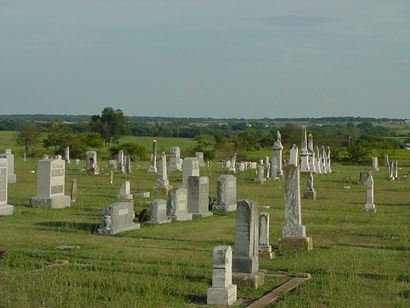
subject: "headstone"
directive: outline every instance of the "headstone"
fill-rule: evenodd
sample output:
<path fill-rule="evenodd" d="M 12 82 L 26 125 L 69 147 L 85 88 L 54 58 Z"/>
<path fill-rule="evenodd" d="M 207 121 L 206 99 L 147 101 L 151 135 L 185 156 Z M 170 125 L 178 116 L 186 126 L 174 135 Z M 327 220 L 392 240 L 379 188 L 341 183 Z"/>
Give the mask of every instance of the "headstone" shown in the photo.
<path fill-rule="evenodd" d="M 178 221 L 183 221 L 192 220 L 192 214 L 188 213 L 188 197 L 187 188 L 183 187 L 179 187 L 181 188 L 176 188 L 171 190 L 168 195 L 167 210 L 167 216 L 173 220 Z"/>
<path fill-rule="evenodd" d="M 378 157 L 372 157 L 372 170 L 375 171 L 379 171 L 378 162 Z"/>
<path fill-rule="evenodd" d="M 232 283 L 232 250 L 230 246 L 216 246 L 213 251 L 213 266 L 212 287 L 208 288 L 207 293 L 207 305 L 232 305 L 237 299 L 237 286 Z"/>
<path fill-rule="evenodd" d="M 132 172 L 132 162 L 131 157 L 132 156 L 128 155 L 126 156 L 125 157 L 125 172 L 129 174 L 133 173 Z"/>
<path fill-rule="evenodd" d="M 271 174 L 270 169 L 271 169 L 271 165 L 269 157 L 265 157 L 264 163 L 265 171 L 265 179 L 268 180 L 271 178 Z"/>
<path fill-rule="evenodd" d="M 80 165 L 80 160 L 78 159 L 75 160 L 75 165 Z"/>
<path fill-rule="evenodd" d="M 25 151 L 23 154 L 23 161 L 26 161 L 26 158 L 27 156 Z"/>
<path fill-rule="evenodd" d="M 198 176 L 200 175 L 199 162 L 197 158 L 195 157 L 185 157 L 183 161 L 183 186 L 186 187 L 187 187 L 187 181 L 189 176 Z"/>
<path fill-rule="evenodd" d="M 251 162 L 250 167 L 250 169 L 257 169 L 257 163 L 255 162 Z"/>
<path fill-rule="evenodd" d="M 310 171 L 307 177 L 307 184 L 305 192 L 304 190 L 303 198 L 306 199 L 311 199 L 316 200 L 316 192 L 313 186 L 313 173 L 314 172 Z"/>
<path fill-rule="evenodd" d="M 55 159 L 58 160 L 62 160 L 62 155 L 59 154 L 55 156 Z"/>
<path fill-rule="evenodd" d="M 283 146 L 281 142 L 281 135 L 280 131 L 277 131 L 277 139 L 274 144 L 273 146 L 272 165 L 272 178 L 275 180 L 279 179 L 283 174 L 282 157 Z"/>
<path fill-rule="evenodd" d="M 168 163 L 168 171 L 181 171 L 182 169 L 182 165 L 180 155 L 180 148 L 178 147 L 173 147 L 170 149 L 170 153 Z"/>
<path fill-rule="evenodd" d="M 298 166 L 298 147 L 294 144 L 293 144 L 289 151 L 289 161 L 288 163 L 289 165 Z"/>
<path fill-rule="evenodd" d="M 157 171 L 157 166 L 156 162 L 157 156 L 157 140 L 154 139 L 152 143 L 151 163 L 148 171 L 148 172 L 152 172 L 156 173 Z"/>
<path fill-rule="evenodd" d="M 159 189 L 164 189 L 167 193 L 171 187 L 170 188 L 169 181 L 167 175 L 167 166 L 166 155 L 163 151 L 161 154 L 161 159 L 158 166 L 157 171 L 156 187 Z"/>
<path fill-rule="evenodd" d="M 315 164 L 316 160 L 316 156 L 314 151 L 313 140 L 313 135 L 310 133 L 308 136 L 308 149 L 309 157 L 308 159 L 310 171 L 316 173 L 316 166 Z"/>
<path fill-rule="evenodd" d="M 38 162 L 37 171 L 37 196 L 30 199 L 30 204 L 32 207 L 53 208 L 62 208 L 69 207 L 71 199 L 70 196 L 64 195 L 65 187 L 65 160 L 47 159 L 43 159 Z"/>
<path fill-rule="evenodd" d="M 389 157 L 387 153 L 385 153 L 384 156 L 384 165 L 387 169 L 388 168 L 390 164 L 389 161 Z"/>
<path fill-rule="evenodd" d="M 394 161 L 394 165 L 393 174 L 394 179 L 398 179 L 398 161 Z"/>
<path fill-rule="evenodd" d="M 73 179 L 71 187 L 71 192 L 70 196 L 71 202 L 72 203 L 76 202 L 77 190 L 77 180 L 75 179 Z"/>
<path fill-rule="evenodd" d="M 64 154 L 64 158 L 66 162 L 66 164 L 70 164 L 70 149 L 68 145 L 65 149 Z"/>
<path fill-rule="evenodd" d="M 123 150 L 119 150 L 117 156 L 117 171 L 123 173 L 125 173 L 125 157 L 124 152 Z"/>
<path fill-rule="evenodd" d="M 116 234 L 122 232 L 131 230 L 140 229 L 140 224 L 134 222 L 135 214 L 133 208 L 133 203 L 129 202 L 117 202 L 110 205 L 102 211 L 101 219 L 101 223 L 97 233 L 104 234 Z"/>
<path fill-rule="evenodd" d="M 95 151 L 87 151 L 86 154 L 86 172 L 89 174 L 94 175 L 98 175 L 100 172 L 100 168 L 98 167 L 97 160 L 97 152 Z"/>
<path fill-rule="evenodd" d="M 332 173 L 331 164 L 331 159 L 330 148 L 331 147 L 327 146 L 326 163 L 326 172 L 328 173 Z"/>
<path fill-rule="evenodd" d="M 236 211 L 237 205 L 236 182 L 236 177 L 232 175 L 220 175 L 217 180 L 217 200 L 216 205 L 213 206 L 213 209 L 227 212 Z"/>
<path fill-rule="evenodd" d="M 236 173 L 236 160 L 237 154 L 236 152 L 231 160 L 231 165 L 229 169 L 229 171 L 232 171 L 230 172 Z"/>
<path fill-rule="evenodd" d="M 133 199 L 133 196 L 130 191 L 130 181 L 123 181 L 121 185 L 120 184 L 119 194 L 117 194 L 117 198 L 122 199 L 126 199 L 130 200 Z"/>
<path fill-rule="evenodd" d="M 14 154 L 12 154 L 11 149 L 6 149 L 4 154 L 2 154 L 1 153 L 0 158 L 4 158 L 7 159 L 8 178 L 8 182 L 9 184 L 16 183 L 16 175 L 14 171 Z"/>
<path fill-rule="evenodd" d="M 211 216 L 214 214 L 209 211 L 209 180 L 207 176 L 189 176 L 188 179 L 187 191 L 188 209 L 188 213 L 190 213 L 195 217 L 204 217 Z"/>
<path fill-rule="evenodd" d="M 269 214 L 265 212 L 261 212 L 259 218 L 259 256 L 265 258 L 272 259 L 273 257 L 272 247 L 269 243 Z"/>
<path fill-rule="evenodd" d="M 307 144 L 307 137 L 306 126 L 303 126 L 302 128 L 303 130 L 302 143 L 300 155 L 300 172 L 302 173 L 306 173 L 310 171 L 309 158 L 309 154 Z"/>
<path fill-rule="evenodd" d="M 321 149 L 322 154 L 321 157 L 322 169 L 322 173 L 326 174 L 327 172 L 328 174 L 327 158 L 327 154 L 324 146 L 322 144 Z"/>
<path fill-rule="evenodd" d="M 199 167 L 205 167 L 204 157 L 204 153 L 202 152 L 195 152 L 195 156 L 198 160 L 199 164 Z"/>
<path fill-rule="evenodd" d="M 258 252 L 259 248 L 259 219 L 258 206 L 256 202 L 251 200 L 241 200 L 238 202 L 235 228 L 235 251 L 232 268 L 234 281 L 238 281 L 239 284 L 243 284 L 243 280 L 250 282 L 255 289 L 262 285 L 264 279 L 263 274 L 258 274 L 259 266 Z"/>
<path fill-rule="evenodd" d="M 360 184 L 364 185 L 367 180 L 368 176 L 368 171 L 366 170 L 361 170 L 359 174 L 359 184 Z"/>
<path fill-rule="evenodd" d="M 322 165 L 321 161 L 322 161 L 319 148 L 320 147 L 316 146 L 315 161 L 314 159 L 315 163 L 315 169 L 317 174 L 322 174 Z"/>
<path fill-rule="evenodd" d="M 167 208 L 166 200 L 160 199 L 156 199 L 158 200 L 153 200 L 150 205 L 150 210 L 151 224 L 157 224 L 170 223 L 171 221 L 172 220 L 168 219 L 166 214 Z"/>
<path fill-rule="evenodd" d="M 13 205 L 8 204 L 8 171 L 7 169 L 8 165 L 8 160 L 5 158 L 0 158 L 0 216 L 3 216 L 12 215 L 14 209 Z"/>
<path fill-rule="evenodd" d="M 372 174 L 373 173 L 369 170 L 368 176 L 366 182 L 365 181 L 366 189 L 366 194 L 365 211 L 371 211 L 375 212 L 376 210 L 374 200 L 374 182 Z"/>
<path fill-rule="evenodd" d="M 256 177 L 255 181 L 260 184 L 262 184 L 266 181 L 265 176 L 265 167 L 261 164 L 260 163 L 257 169 Z"/>
<path fill-rule="evenodd" d="M 241 172 L 245 172 L 246 169 L 245 164 L 244 162 L 240 162 L 238 166 L 238 171 Z"/>
<path fill-rule="evenodd" d="M 282 230 L 282 237 L 279 241 L 279 246 L 286 250 L 311 250 L 313 247 L 312 239 L 306 236 L 306 232 L 305 227 L 302 223 L 300 190 L 300 175 L 298 166 L 289 164 L 285 167 L 284 174 L 285 204 L 285 224 Z"/>
<path fill-rule="evenodd" d="M 111 168 L 117 170 L 118 166 L 117 161 L 118 160 L 110 159 L 107 164 L 108 168 Z"/>
<path fill-rule="evenodd" d="M 229 169 L 230 169 L 231 165 L 231 161 L 229 160 L 228 159 L 225 163 L 225 167 Z"/>
<path fill-rule="evenodd" d="M 110 174 L 110 182 L 109 182 L 112 186 L 114 178 L 114 173 L 111 169 Z"/>

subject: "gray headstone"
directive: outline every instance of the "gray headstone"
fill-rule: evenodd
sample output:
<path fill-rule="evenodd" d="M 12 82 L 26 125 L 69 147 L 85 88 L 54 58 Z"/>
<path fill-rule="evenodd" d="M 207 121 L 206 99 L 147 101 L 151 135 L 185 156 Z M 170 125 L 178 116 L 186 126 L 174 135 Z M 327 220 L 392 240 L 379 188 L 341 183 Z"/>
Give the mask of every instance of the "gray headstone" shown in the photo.
<path fill-rule="evenodd" d="M 192 220 L 192 214 L 188 213 L 188 202 L 187 198 L 188 198 L 187 188 L 183 187 L 179 187 L 181 188 L 176 188 L 171 190 L 168 195 L 167 208 L 167 214 L 172 220 L 181 221 Z"/>
<path fill-rule="evenodd" d="M 8 192 L 8 179 L 7 181 L 8 175 L 7 164 L 8 162 L 6 158 L 0 158 L 0 216 L 12 215 L 14 207 L 11 205 L 7 204 Z"/>
<path fill-rule="evenodd" d="M 194 217 L 201 216 L 199 217 L 212 216 L 212 212 L 209 212 L 209 180 L 207 176 L 189 176 L 188 179 L 188 213 L 192 213 Z"/>
<path fill-rule="evenodd" d="M 140 224 L 133 222 L 135 215 L 133 208 L 133 204 L 130 202 L 116 202 L 103 209 L 101 217 L 101 224 L 98 233 L 103 234 L 115 234 L 126 231 L 131 230 L 140 229 Z"/>
<path fill-rule="evenodd" d="M 216 205 L 214 205 L 213 209 L 218 210 L 229 212 L 231 211 L 235 211 L 237 207 L 236 179 L 236 177 L 232 175 L 220 175 L 217 180 L 217 200 Z"/>
<path fill-rule="evenodd" d="M 187 187 L 187 181 L 189 176 L 198 176 L 200 175 L 199 162 L 197 158 L 195 157 L 185 157 L 183 161 L 183 186 L 186 187 Z"/>
<path fill-rule="evenodd" d="M 153 200 L 150 205 L 151 224 L 160 224 L 167 223 L 171 222 L 171 220 L 167 218 L 166 211 L 167 211 L 167 207 L 166 200 L 158 199 L 157 200 Z"/>

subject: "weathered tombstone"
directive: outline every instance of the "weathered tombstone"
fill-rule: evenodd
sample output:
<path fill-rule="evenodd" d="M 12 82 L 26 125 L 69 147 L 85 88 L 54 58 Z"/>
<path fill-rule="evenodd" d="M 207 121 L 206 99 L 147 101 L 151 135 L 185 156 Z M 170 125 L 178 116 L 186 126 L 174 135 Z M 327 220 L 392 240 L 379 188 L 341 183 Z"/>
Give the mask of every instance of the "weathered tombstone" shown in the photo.
<path fill-rule="evenodd" d="M 7 168 L 8 160 L 5 158 L 0 158 L 0 216 L 3 216 L 12 215 L 14 207 L 11 205 L 7 203 L 8 199 L 8 172 Z"/>
<path fill-rule="evenodd" d="M 368 211 L 372 211 L 375 212 L 376 210 L 374 200 L 374 182 L 371 169 L 369 170 L 367 179 L 365 183 L 366 187 L 366 194 L 365 211 L 370 212 Z"/>
<path fill-rule="evenodd" d="M 322 154 L 321 156 L 322 172 L 323 173 L 325 174 L 328 173 L 327 162 L 327 155 L 325 147 L 322 144 L 321 149 Z"/>
<path fill-rule="evenodd" d="M 75 165 L 80 165 L 80 160 L 78 159 L 75 160 Z"/>
<path fill-rule="evenodd" d="M 26 158 L 27 156 L 25 151 L 23 154 L 23 161 L 26 161 Z"/>
<path fill-rule="evenodd" d="M 375 171 L 379 171 L 378 162 L 378 157 L 372 157 L 372 170 Z"/>
<path fill-rule="evenodd" d="M 308 136 L 308 151 L 309 155 L 308 160 L 310 171 L 316 173 L 316 168 L 315 163 L 316 159 L 314 150 L 313 141 L 313 135 L 310 133 Z"/>
<path fill-rule="evenodd" d="M 237 299 L 237 286 L 232 283 L 232 250 L 230 246 L 216 246 L 213 251 L 213 266 L 212 287 L 208 288 L 207 293 L 207 305 L 232 305 Z"/>
<path fill-rule="evenodd" d="M 316 173 L 321 174 L 322 174 L 322 165 L 321 163 L 322 159 L 320 155 L 320 151 L 318 146 L 316 146 L 315 168 L 316 172 Z"/>
<path fill-rule="evenodd" d="M 198 160 L 200 168 L 201 167 L 205 167 L 204 157 L 204 153 L 202 152 L 195 152 L 195 156 Z"/>
<path fill-rule="evenodd" d="M 278 130 L 277 133 L 277 139 L 273 146 L 272 165 L 272 178 L 275 180 L 279 179 L 283 174 L 282 160 L 282 156 L 283 146 L 281 142 L 281 134 Z"/>
<path fill-rule="evenodd" d="M 306 126 L 303 126 L 302 128 L 303 130 L 302 143 L 300 155 L 300 172 L 302 173 L 306 173 L 310 171 L 309 158 L 309 154 L 307 144 L 307 137 Z"/>
<path fill-rule="evenodd" d="M 101 217 L 101 223 L 97 233 L 104 234 L 116 234 L 122 232 L 131 230 L 140 229 L 140 223 L 134 223 L 135 214 L 133 208 L 133 203 L 129 202 L 116 202 L 103 209 Z"/>
<path fill-rule="evenodd" d="M 289 165 L 298 166 L 298 147 L 294 144 L 293 144 L 289 151 L 289 161 L 288 163 Z"/>
<path fill-rule="evenodd" d="M 233 281 L 239 285 L 247 285 L 256 289 L 264 283 L 264 274 L 259 271 L 259 261 L 258 257 L 259 243 L 259 219 L 258 206 L 256 202 L 251 200 L 241 200 L 238 202 L 235 228 L 235 253 L 233 259 L 233 264 L 232 268 L 233 272 Z"/>
<path fill-rule="evenodd" d="M 266 181 L 265 176 L 265 168 L 262 164 L 258 164 L 260 165 L 258 166 L 255 180 L 257 183 L 262 184 Z"/>
<path fill-rule="evenodd" d="M 398 179 L 398 161 L 394 161 L 394 165 L 393 174 L 394 179 Z"/>
<path fill-rule="evenodd" d="M 231 165 L 229 169 L 230 172 L 236 173 L 236 160 L 237 154 L 236 152 L 231 160 Z"/>
<path fill-rule="evenodd" d="M 220 175 L 217 180 L 217 198 L 216 205 L 212 206 L 214 210 L 224 211 L 227 212 L 236 211 L 237 205 L 236 182 L 236 177 L 232 175 Z"/>
<path fill-rule="evenodd" d="M 265 157 L 264 164 L 263 164 L 265 168 L 265 178 L 266 180 L 270 180 L 271 176 L 271 170 L 270 172 L 271 166 L 271 165 L 269 157 Z"/>
<path fill-rule="evenodd" d="M 197 158 L 195 157 L 185 157 L 183 161 L 183 186 L 186 187 L 187 187 L 187 181 L 189 176 L 198 176 L 200 175 L 199 162 Z"/>
<path fill-rule="evenodd" d="M 14 154 L 12 154 L 11 149 L 7 149 L 6 148 L 5 153 L 0 155 L 0 158 L 4 158 L 7 159 L 8 178 L 8 182 L 9 184 L 16 183 L 16 175 L 14 172 Z"/>
<path fill-rule="evenodd" d="M 65 160 L 46 159 L 38 161 L 37 172 L 37 196 L 30 199 L 30 204 L 32 207 L 55 208 L 62 208 L 69 207 L 71 199 L 70 196 L 64 195 L 65 181 Z"/>
<path fill-rule="evenodd" d="M 125 156 L 125 172 L 129 174 L 133 173 L 132 172 L 132 165 L 131 156 L 129 155 L 127 156 Z"/>
<path fill-rule="evenodd" d="M 166 155 L 163 151 L 161 154 L 161 159 L 158 166 L 157 171 L 156 188 L 159 189 L 163 189 L 167 192 L 171 189 L 167 175 L 167 166 Z"/>
<path fill-rule="evenodd" d="M 180 148 L 178 147 L 173 147 L 170 149 L 170 153 L 168 163 L 168 171 L 181 171 L 182 169 L 182 167 L 180 155 Z"/>
<path fill-rule="evenodd" d="M 214 215 L 209 210 L 209 178 L 206 176 L 189 176 L 188 179 L 187 191 L 188 209 L 188 213 L 190 213 L 195 217 L 205 217 Z"/>
<path fill-rule="evenodd" d="M 98 175 L 100 172 L 100 168 L 98 167 L 97 160 L 97 152 L 95 151 L 87 151 L 86 154 L 86 172 L 89 174 L 94 175 Z"/>
<path fill-rule="evenodd" d="M 125 173 L 125 159 L 124 152 L 123 150 L 119 150 L 117 156 L 117 170 L 118 172 Z"/>
<path fill-rule="evenodd" d="M 75 179 L 73 179 L 71 187 L 71 192 L 70 196 L 71 202 L 72 203 L 76 202 L 77 190 L 77 180 Z"/>
<path fill-rule="evenodd" d="M 157 171 L 157 166 L 156 162 L 157 154 L 157 140 L 154 139 L 152 143 L 151 163 L 148 171 L 148 172 L 152 172 L 156 173 Z"/>
<path fill-rule="evenodd" d="M 108 168 L 111 168 L 117 170 L 118 166 L 117 161 L 118 160 L 110 159 L 107 164 Z"/>
<path fill-rule="evenodd" d="M 299 169 L 297 165 L 288 164 L 285 168 L 284 173 L 285 204 L 285 224 L 282 230 L 282 237 L 279 241 L 279 246 L 285 250 L 311 250 L 313 247 L 313 243 L 311 238 L 306 236 L 306 231 L 305 227 L 302 223 L 300 189 L 300 176 Z"/>
<path fill-rule="evenodd" d="M 360 184 L 364 185 L 367 180 L 368 176 L 368 171 L 366 170 L 361 170 L 359 174 L 359 184 Z"/>
<path fill-rule="evenodd" d="M 110 180 L 109 182 L 112 186 L 114 178 L 114 173 L 111 169 L 110 174 Z"/>
<path fill-rule="evenodd" d="M 307 180 L 307 184 L 305 192 L 304 190 L 303 198 L 306 199 L 311 199 L 316 200 L 316 192 L 313 185 L 313 173 L 312 171 L 308 173 Z"/>
<path fill-rule="evenodd" d="M 55 156 L 55 159 L 58 160 L 62 160 L 62 155 L 59 154 Z"/>
<path fill-rule="evenodd" d="M 121 185 L 120 184 L 119 194 L 117 194 L 117 198 L 122 199 L 126 199 L 130 200 L 133 199 L 133 196 L 130 191 L 130 181 L 123 181 Z"/>
<path fill-rule="evenodd" d="M 151 224 L 157 224 L 170 223 L 171 221 L 167 216 L 166 212 L 167 210 L 167 201 L 162 199 L 156 199 L 158 200 L 153 200 L 150 205 L 150 210 Z"/>
<path fill-rule="evenodd" d="M 269 214 L 265 212 L 261 212 L 259 218 L 259 256 L 263 258 L 272 259 L 273 257 L 272 247 L 269 243 Z"/>
<path fill-rule="evenodd" d="M 250 169 L 257 169 L 257 163 L 255 162 L 251 162 L 250 167 Z"/>
<path fill-rule="evenodd" d="M 64 158 L 66 162 L 66 164 L 70 164 L 70 150 L 69 146 L 67 146 L 64 151 Z"/>
<path fill-rule="evenodd" d="M 245 172 L 246 167 L 245 169 L 245 163 L 244 162 L 240 162 L 238 166 L 238 171 L 241 172 Z"/>
<path fill-rule="evenodd" d="M 171 190 L 168 195 L 167 210 L 167 216 L 176 221 L 183 221 L 192 220 L 192 214 L 188 213 L 188 208 L 187 204 L 188 202 L 187 198 L 188 198 L 187 188 L 183 187 L 179 187 L 181 188 L 176 188 Z"/>
<path fill-rule="evenodd" d="M 388 168 L 390 164 L 389 161 L 389 157 L 387 153 L 385 153 L 384 156 L 384 167 Z"/>
<path fill-rule="evenodd" d="M 326 163 L 326 172 L 328 173 L 332 173 L 331 164 L 331 159 L 330 148 L 331 147 L 327 146 Z"/>
<path fill-rule="evenodd" d="M 229 169 L 230 169 L 231 165 L 231 161 L 229 160 L 228 159 L 225 163 L 225 167 Z"/>

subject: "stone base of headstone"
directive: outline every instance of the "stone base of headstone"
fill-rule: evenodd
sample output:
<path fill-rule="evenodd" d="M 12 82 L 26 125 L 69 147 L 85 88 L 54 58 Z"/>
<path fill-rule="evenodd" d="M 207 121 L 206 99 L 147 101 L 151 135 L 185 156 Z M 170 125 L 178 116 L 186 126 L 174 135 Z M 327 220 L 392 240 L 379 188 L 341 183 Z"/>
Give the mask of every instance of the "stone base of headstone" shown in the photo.
<path fill-rule="evenodd" d="M 207 305 L 232 305 L 237 299 L 237 286 L 233 284 L 232 284 L 224 288 L 214 288 L 212 287 L 207 289 Z"/>
<path fill-rule="evenodd" d="M 237 204 L 232 204 L 230 205 L 213 205 L 212 209 L 218 211 L 228 212 L 232 212 L 236 211 L 237 208 Z"/>
<path fill-rule="evenodd" d="M 211 212 L 203 212 L 201 213 L 192 213 L 192 215 L 194 218 L 197 217 L 208 217 L 213 216 L 213 213 Z"/>
<path fill-rule="evenodd" d="M 70 206 L 71 200 L 70 196 L 62 195 L 64 196 L 55 196 L 50 198 L 34 197 L 30 199 L 30 205 L 31 207 L 40 208 L 65 208 Z"/>
<path fill-rule="evenodd" d="M 16 174 L 9 174 L 8 176 L 7 183 L 10 184 L 16 183 Z"/>
<path fill-rule="evenodd" d="M 375 204 L 367 203 L 366 202 L 364 210 L 367 212 L 376 212 Z"/>
<path fill-rule="evenodd" d="M 133 195 L 134 197 L 145 198 L 150 198 L 150 192 L 137 192 L 139 193 L 134 193 Z"/>
<path fill-rule="evenodd" d="M 247 273 L 233 272 L 232 275 L 232 283 L 237 285 L 238 286 L 251 288 L 256 290 L 264 284 L 264 281 L 265 273 L 261 271 L 257 271 L 257 272 L 250 274 L 252 273 Z"/>
<path fill-rule="evenodd" d="M 192 214 L 188 213 L 186 214 L 179 214 L 175 216 L 171 216 L 170 219 L 172 219 L 174 221 L 189 221 L 193 219 L 193 218 Z"/>
<path fill-rule="evenodd" d="M 309 199 L 316 200 L 316 191 L 304 191 L 303 198 L 304 199 Z"/>
<path fill-rule="evenodd" d="M 14 208 L 13 205 L 5 204 L 4 205 L 0 205 L 0 216 L 4 216 L 13 215 Z"/>
<path fill-rule="evenodd" d="M 259 245 L 259 258 L 268 259 L 273 259 L 275 256 L 275 254 L 272 250 L 272 246 L 270 245 Z"/>
<path fill-rule="evenodd" d="M 98 175 L 100 174 L 100 170 L 99 167 L 98 167 L 91 169 L 87 170 L 87 174 L 92 175 Z"/>
<path fill-rule="evenodd" d="M 128 225 L 120 227 L 120 228 L 113 229 L 112 227 L 111 229 L 101 228 L 101 227 L 97 229 L 97 232 L 100 234 L 108 234 L 112 235 L 123 232 L 133 230 L 140 229 L 140 224 L 138 223 L 134 223 L 129 225 Z"/>
<path fill-rule="evenodd" d="M 157 167 L 151 166 L 150 166 L 148 170 L 148 172 L 153 173 L 157 173 Z"/>
<path fill-rule="evenodd" d="M 163 220 L 154 222 L 151 221 L 148 223 L 153 224 L 161 224 L 170 223 L 173 221 L 170 219 L 165 219 L 167 220 Z"/>
<path fill-rule="evenodd" d="M 283 250 L 304 251 L 309 251 L 313 249 L 313 241 L 311 237 L 284 237 L 279 239 L 278 244 L 279 248 Z"/>
<path fill-rule="evenodd" d="M 132 200 L 133 198 L 133 194 L 117 194 L 117 198 L 120 199 Z"/>

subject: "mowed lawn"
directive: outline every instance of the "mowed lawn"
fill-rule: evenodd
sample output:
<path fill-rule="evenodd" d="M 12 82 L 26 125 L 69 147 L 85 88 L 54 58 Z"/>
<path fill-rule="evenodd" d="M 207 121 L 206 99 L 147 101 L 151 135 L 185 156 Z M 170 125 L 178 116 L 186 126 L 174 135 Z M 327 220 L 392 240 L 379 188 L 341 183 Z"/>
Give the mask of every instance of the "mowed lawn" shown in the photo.
<path fill-rule="evenodd" d="M 71 164 L 66 167 L 66 194 L 69 194 L 72 180 L 77 178 L 78 186 L 77 202 L 65 209 L 35 209 L 28 206 L 29 199 L 36 195 L 36 159 L 21 160 L 21 153 L 11 137 L 0 134 L 0 152 L 10 146 L 16 154 L 17 184 L 9 184 L 9 203 L 15 205 L 15 215 L 0 218 L 0 250 L 6 251 L 4 258 L 0 260 L 0 307 L 180 307 L 200 305 L 206 301 L 206 290 L 211 285 L 212 269 L 212 248 L 218 245 L 231 245 L 234 250 L 235 213 L 156 226 L 142 224 L 141 229 L 110 236 L 96 234 L 102 208 L 115 201 L 121 181 L 130 179 L 132 192 L 151 191 L 151 199 L 135 199 L 135 212 L 148 207 L 150 200 L 166 197 L 154 191 L 155 175 L 146 172 L 149 162 L 134 162 L 133 173 L 129 175 L 115 174 L 114 184 L 110 185 L 107 161 L 98 161 L 103 173 L 97 176 L 90 176 L 83 173 L 84 159 L 79 167 Z M 277 305 L 287 307 L 410 307 L 410 177 L 410 151 L 401 150 L 391 154 L 390 159 L 399 158 L 399 181 L 387 181 L 387 173 L 379 158 L 380 172 L 374 172 L 376 213 L 364 213 L 365 187 L 356 183 L 359 172 L 367 166 L 348 166 L 333 164 L 333 174 L 315 176 L 314 184 L 317 191 L 317 200 L 302 200 L 302 221 L 307 230 L 307 235 L 313 238 L 314 251 L 298 253 L 279 251 L 276 246 L 284 221 L 283 181 L 271 181 L 259 186 L 254 182 L 255 169 L 237 175 L 238 199 L 252 199 L 257 201 L 270 216 L 270 239 L 278 257 L 272 260 L 260 260 L 260 267 L 272 273 L 286 273 L 307 272 L 312 274 L 312 279 L 301 285 L 297 290 L 286 295 Z M 280 279 L 268 278 L 264 287 L 259 290 L 239 289 L 238 298 L 255 299 L 281 283 Z M 227 171 L 214 162 L 211 169 L 203 168 L 200 175 L 210 175 L 210 195 L 216 196 L 216 178 Z M 180 144 L 178 139 L 158 139 L 158 146 L 167 150 L 169 146 L 179 145 L 183 148 L 195 144 L 192 140 Z M 181 172 L 169 173 L 170 183 L 175 187 L 181 185 Z M 301 175 L 301 190 L 305 188 L 307 176 Z M 143 142 L 148 148 L 151 138 L 144 138 Z M 60 245 L 69 245 L 72 249 L 61 249 Z"/>

